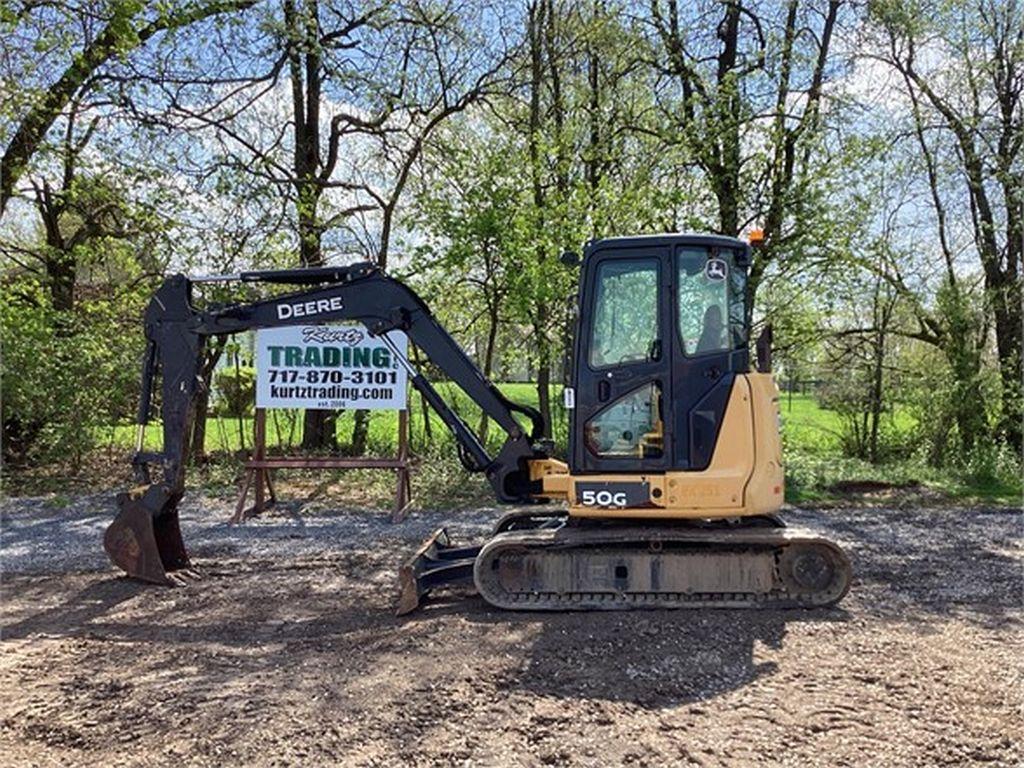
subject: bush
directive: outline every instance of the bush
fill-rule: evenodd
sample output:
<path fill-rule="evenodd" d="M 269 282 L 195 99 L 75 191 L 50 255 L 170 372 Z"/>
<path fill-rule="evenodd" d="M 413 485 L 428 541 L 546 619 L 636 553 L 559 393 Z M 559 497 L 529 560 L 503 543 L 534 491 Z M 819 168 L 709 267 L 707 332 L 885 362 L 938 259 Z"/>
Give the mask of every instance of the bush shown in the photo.
<path fill-rule="evenodd" d="M 254 406 L 256 372 L 254 368 L 249 366 L 230 366 L 215 371 L 213 387 L 215 398 L 212 410 L 214 415 L 232 417 L 248 416 L 252 414 Z"/>
<path fill-rule="evenodd" d="M 1012 487 L 1019 487 L 1021 483 L 1021 463 L 1019 458 L 1011 448 L 1003 442 L 995 440 L 983 440 L 978 442 L 963 457 L 960 463 L 964 481 L 972 486 L 983 487 L 1001 486 Z"/>
<path fill-rule="evenodd" d="M 144 340 L 138 323 L 147 289 L 145 285 L 128 291 L 92 290 L 92 295 L 79 299 L 72 311 L 59 312 L 53 309 L 49 293 L 38 279 L 17 274 L 4 278 L 4 301 L 0 302 L 0 336 L 3 346 L 3 459 L 17 465 L 58 460 L 77 460 L 95 444 L 98 426 L 127 421 L 133 414 L 139 390 L 139 364 Z"/>
<path fill-rule="evenodd" d="M 896 418 L 896 404 L 887 401 L 878 414 L 877 436 L 872 441 L 872 425 L 874 417 L 872 406 L 865 387 L 853 379 L 838 377 L 822 388 L 820 407 L 834 412 L 837 417 L 837 440 L 842 456 L 879 463 L 905 457 L 911 450 L 913 430 Z"/>

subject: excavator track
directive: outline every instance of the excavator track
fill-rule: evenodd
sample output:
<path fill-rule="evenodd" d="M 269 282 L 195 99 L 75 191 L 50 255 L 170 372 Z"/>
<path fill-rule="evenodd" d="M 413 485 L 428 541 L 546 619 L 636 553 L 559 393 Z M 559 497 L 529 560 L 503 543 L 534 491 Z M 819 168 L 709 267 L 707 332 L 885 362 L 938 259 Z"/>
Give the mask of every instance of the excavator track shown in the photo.
<path fill-rule="evenodd" d="M 551 526 L 498 533 L 481 548 L 474 561 L 474 584 L 483 598 L 496 607 L 512 610 L 619 610 L 635 608 L 814 608 L 834 605 L 847 593 L 851 579 L 850 560 L 836 544 L 810 532 L 773 525 L 775 518 L 765 518 L 758 524 L 729 527 L 665 526 Z"/>

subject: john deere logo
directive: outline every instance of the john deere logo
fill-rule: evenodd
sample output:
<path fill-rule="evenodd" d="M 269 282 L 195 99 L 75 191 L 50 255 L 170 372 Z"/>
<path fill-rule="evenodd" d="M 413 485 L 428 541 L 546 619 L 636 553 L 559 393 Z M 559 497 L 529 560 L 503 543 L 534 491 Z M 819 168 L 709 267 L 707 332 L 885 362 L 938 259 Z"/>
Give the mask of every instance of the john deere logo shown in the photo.
<path fill-rule="evenodd" d="M 330 297 L 332 298 L 312 301 L 279 304 L 276 308 L 278 319 L 288 319 L 340 311 L 344 308 L 341 297 Z"/>
<path fill-rule="evenodd" d="M 727 264 L 723 259 L 714 258 L 707 261 L 705 269 L 705 274 L 708 280 L 719 281 L 726 279 L 728 269 Z"/>

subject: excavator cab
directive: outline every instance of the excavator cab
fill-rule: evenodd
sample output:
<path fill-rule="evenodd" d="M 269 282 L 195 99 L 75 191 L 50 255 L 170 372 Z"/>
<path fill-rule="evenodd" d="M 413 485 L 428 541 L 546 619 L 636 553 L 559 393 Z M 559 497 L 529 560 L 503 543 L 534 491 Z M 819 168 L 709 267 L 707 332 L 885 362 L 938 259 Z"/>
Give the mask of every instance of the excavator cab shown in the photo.
<path fill-rule="evenodd" d="M 748 372 L 746 284 L 750 245 L 731 238 L 658 236 L 605 239 L 592 244 L 585 253 L 580 280 L 578 321 L 571 377 L 575 407 L 572 412 L 569 467 L 573 475 L 591 473 L 655 473 L 702 470 L 709 464 L 736 374 Z"/>

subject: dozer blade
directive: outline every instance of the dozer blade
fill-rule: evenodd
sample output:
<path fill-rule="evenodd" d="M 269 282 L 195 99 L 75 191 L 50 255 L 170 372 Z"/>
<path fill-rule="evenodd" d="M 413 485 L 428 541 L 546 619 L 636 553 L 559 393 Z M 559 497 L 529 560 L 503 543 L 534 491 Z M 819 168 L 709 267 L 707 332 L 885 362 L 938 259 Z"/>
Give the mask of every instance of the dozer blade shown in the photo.
<path fill-rule="evenodd" d="M 416 552 L 399 570 L 400 596 L 395 615 L 405 615 L 419 607 L 421 599 L 435 587 L 454 584 L 473 584 L 473 565 L 481 547 L 451 547 L 446 529 L 440 528 L 424 541 Z"/>
<path fill-rule="evenodd" d="M 119 512 L 104 534 L 104 547 L 112 562 L 132 577 L 162 585 L 176 586 L 182 583 L 181 578 L 172 572 L 188 568 L 190 562 L 181 537 L 177 507 L 181 493 L 169 493 L 166 486 L 153 484 L 136 489 L 128 493 L 119 494 L 117 498 Z"/>

